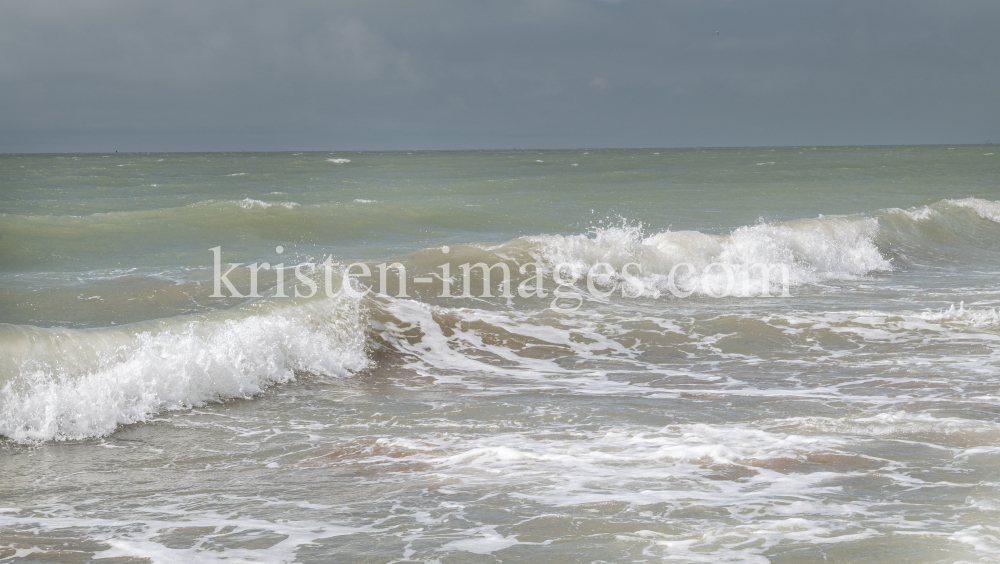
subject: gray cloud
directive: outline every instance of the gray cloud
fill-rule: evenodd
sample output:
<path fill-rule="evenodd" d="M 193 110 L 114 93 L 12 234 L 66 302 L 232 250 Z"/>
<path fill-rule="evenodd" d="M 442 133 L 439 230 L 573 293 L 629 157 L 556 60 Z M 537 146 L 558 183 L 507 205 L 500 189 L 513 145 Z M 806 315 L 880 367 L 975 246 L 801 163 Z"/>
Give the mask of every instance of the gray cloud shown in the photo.
<path fill-rule="evenodd" d="M 4 2 L 0 12 L 0 151 L 354 149 L 628 146 L 682 146 L 981 142 L 1000 137 L 1000 36 L 1000 4 L 992 0 L 944 3 L 935 1 L 835 2 L 705 0 L 696 2 L 569 0 L 268 2 L 179 0 L 171 2 L 88 0 L 68 2 Z"/>

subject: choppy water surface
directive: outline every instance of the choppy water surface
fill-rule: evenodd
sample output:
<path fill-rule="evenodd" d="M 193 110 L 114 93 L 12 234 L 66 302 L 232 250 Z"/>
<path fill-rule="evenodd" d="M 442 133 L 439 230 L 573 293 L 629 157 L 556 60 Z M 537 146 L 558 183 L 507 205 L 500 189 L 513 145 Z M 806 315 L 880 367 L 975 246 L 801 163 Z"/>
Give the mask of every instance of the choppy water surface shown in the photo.
<path fill-rule="evenodd" d="M 1000 559 L 1000 159 L 991 146 L 473 152 L 0 155 L 0 559 L 48 562 L 108 561 L 407 562 L 992 562 Z M 401 297 L 392 270 L 386 295 L 277 298 L 273 271 L 260 272 L 260 299 L 212 298 L 213 246 L 231 263 L 398 262 L 408 270 L 408 297 Z M 597 282 L 611 297 L 593 296 L 580 280 L 581 307 L 570 314 L 551 309 L 552 272 L 543 278 L 548 297 L 441 298 L 439 266 L 447 261 L 460 290 L 459 264 L 504 262 L 514 274 L 512 287 L 535 288 L 520 266 L 569 264 L 581 271 L 605 262 L 618 273 Z M 759 262 L 783 268 L 790 297 L 781 297 L 780 278 L 760 280 Z M 673 295 L 668 274 L 680 262 L 693 267 L 678 283 L 689 297 Z M 727 269 L 748 287 L 718 299 Z M 244 268 L 229 277 L 246 292 L 250 278 Z M 643 270 L 631 282 L 619 274 L 628 262 Z"/>

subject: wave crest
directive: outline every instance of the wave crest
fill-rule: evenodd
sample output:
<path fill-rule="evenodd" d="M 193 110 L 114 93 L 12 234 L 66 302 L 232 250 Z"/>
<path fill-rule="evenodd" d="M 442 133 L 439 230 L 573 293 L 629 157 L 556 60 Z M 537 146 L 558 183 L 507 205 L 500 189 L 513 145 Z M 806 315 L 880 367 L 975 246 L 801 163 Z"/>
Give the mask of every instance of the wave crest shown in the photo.
<path fill-rule="evenodd" d="M 594 237 L 584 235 L 562 236 L 536 236 L 528 239 L 538 245 L 543 261 L 554 265 L 571 264 L 583 273 L 601 261 L 620 271 L 631 261 L 642 266 L 642 280 L 654 296 L 667 290 L 672 269 L 677 271 L 673 283 L 682 291 L 716 295 L 732 281 L 742 282 L 748 296 L 777 290 L 786 272 L 789 286 L 812 284 L 831 279 L 854 279 L 873 272 L 892 270 L 892 263 L 880 253 L 875 241 L 879 224 L 875 218 L 821 217 L 773 224 L 763 222 L 739 228 L 726 235 L 714 235 L 693 231 L 668 231 L 646 236 L 641 227 L 626 225 L 595 230 Z M 761 265 L 769 267 L 766 274 Z"/>
<path fill-rule="evenodd" d="M 8 331 L 21 336 L 2 340 L 12 359 L 19 359 L 17 373 L 5 383 L 0 404 L 0 434 L 19 442 L 75 439 L 111 434 L 119 425 L 143 421 L 161 411 L 204 405 L 209 402 L 256 395 L 270 386 L 294 380 L 298 372 L 341 377 L 367 366 L 362 312 L 358 302 L 342 299 L 321 301 L 235 318 L 218 319 L 210 315 L 159 330 L 111 329 L 85 331 L 8 326 Z"/>

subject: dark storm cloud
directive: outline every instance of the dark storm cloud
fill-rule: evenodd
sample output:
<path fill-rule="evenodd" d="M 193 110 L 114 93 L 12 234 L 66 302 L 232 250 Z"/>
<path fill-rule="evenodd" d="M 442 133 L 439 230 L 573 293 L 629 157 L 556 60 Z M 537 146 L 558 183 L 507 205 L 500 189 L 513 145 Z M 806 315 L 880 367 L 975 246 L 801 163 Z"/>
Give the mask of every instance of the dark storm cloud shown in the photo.
<path fill-rule="evenodd" d="M 0 7 L 0 151 L 457 148 L 516 147 L 677 146 L 982 142 L 1000 136 L 1000 33 L 1000 3 L 993 0 L 952 2 L 666 1 L 527 0 L 523 1 L 185 2 L 4 2 Z"/>

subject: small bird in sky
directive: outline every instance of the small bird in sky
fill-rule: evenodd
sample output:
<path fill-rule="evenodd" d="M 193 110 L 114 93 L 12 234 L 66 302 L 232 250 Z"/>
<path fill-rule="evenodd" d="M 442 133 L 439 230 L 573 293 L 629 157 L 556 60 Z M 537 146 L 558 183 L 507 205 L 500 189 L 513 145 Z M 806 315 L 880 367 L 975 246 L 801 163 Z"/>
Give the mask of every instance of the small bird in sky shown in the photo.
<path fill-rule="evenodd" d="M 716 33 L 718 36 L 720 32 L 718 31 Z"/>

